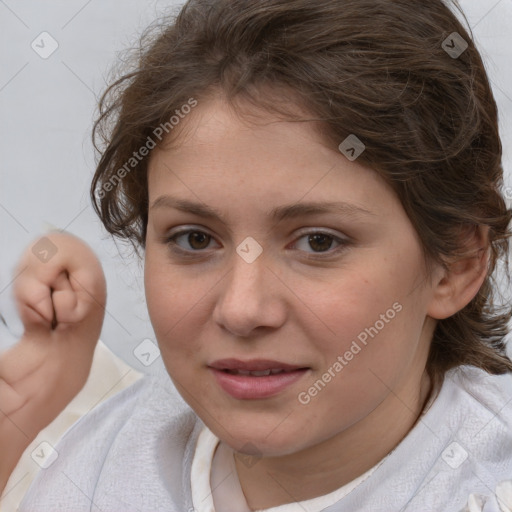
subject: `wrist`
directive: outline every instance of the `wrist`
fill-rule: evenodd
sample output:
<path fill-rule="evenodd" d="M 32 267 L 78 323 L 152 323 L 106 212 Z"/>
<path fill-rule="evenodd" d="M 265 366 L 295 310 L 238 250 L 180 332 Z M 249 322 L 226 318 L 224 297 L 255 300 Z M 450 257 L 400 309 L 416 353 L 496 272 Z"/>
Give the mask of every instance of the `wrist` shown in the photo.
<path fill-rule="evenodd" d="M 0 451 L 1 455 L 0 462 L 0 497 L 3 492 L 12 472 L 13 472 L 24 452 L 33 440 L 32 436 L 28 436 L 22 432 L 11 422 L 8 420 L 6 421 L 0 421 Z"/>

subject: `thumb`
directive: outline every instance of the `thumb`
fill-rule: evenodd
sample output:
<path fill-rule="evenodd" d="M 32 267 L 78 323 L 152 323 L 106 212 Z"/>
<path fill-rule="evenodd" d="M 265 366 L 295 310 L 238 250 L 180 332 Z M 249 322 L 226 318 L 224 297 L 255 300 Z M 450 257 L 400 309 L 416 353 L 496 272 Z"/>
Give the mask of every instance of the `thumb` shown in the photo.
<path fill-rule="evenodd" d="M 52 296 L 53 305 L 55 312 L 55 318 L 56 324 L 69 324 L 79 322 L 85 318 L 86 314 L 86 309 L 83 304 L 83 300 L 79 300 L 78 293 L 73 287 L 70 280 L 67 270 L 60 273 L 52 284 L 53 291 Z"/>

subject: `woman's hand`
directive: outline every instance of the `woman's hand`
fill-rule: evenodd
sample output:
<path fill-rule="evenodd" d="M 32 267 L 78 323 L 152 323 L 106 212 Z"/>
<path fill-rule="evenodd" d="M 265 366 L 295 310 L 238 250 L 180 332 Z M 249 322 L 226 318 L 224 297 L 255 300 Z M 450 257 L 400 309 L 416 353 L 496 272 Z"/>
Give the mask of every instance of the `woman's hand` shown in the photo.
<path fill-rule="evenodd" d="M 14 346 L 0 355 L 0 486 L 0 493 L 22 453 L 41 430 L 51 423 L 83 387 L 89 374 L 95 347 L 101 331 L 106 303 L 106 283 L 100 263 L 90 248 L 79 239 L 69 234 L 54 232 L 40 239 L 24 252 L 17 269 L 14 290 L 18 310 L 25 329 L 22 339 Z"/>

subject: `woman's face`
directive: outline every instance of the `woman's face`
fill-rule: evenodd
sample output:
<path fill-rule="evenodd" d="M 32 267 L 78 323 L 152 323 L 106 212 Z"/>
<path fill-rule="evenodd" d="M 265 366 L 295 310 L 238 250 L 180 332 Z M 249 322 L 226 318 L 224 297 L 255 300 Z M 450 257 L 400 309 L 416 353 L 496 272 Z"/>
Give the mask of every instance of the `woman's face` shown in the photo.
<path fill-rule="evenodd" d="M 347 159 L 337 148 L 329 149 L 310 124 L 278 121 L 270 116 L 256 126 L 243 121 L 220 99 L 200 105 L 182 122 L 187 131 L 179 147 L 153 150 L 148 171 L 149 209 L 145 264 L 145 282 L 148 307 L 165 366 L 182 396 L 217 436 L 237 450 L 270 455 L 286 455 L 317 445 L 363 423 L 380 412 L 388 417 L 418 398 L 435 321 L 427 316 L 434 292 L 426 277 L 419 240 L 397 197 L 375 172 Z"/>

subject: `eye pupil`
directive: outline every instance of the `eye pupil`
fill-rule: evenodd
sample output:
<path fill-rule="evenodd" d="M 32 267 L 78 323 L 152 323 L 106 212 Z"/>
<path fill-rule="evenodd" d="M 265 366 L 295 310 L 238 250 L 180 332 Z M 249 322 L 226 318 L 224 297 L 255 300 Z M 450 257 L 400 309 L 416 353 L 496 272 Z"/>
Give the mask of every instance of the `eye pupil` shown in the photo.
<path fill-rule="evenodd" d="M 209 240 L 209 235 L 199 232 L 190 232 L 188 237 L 188 241 L 191 247 L 193 247 L 196 249 L 203 249 L 208 246 Z M 200 247 L 197 247 L 194 242 L 196 241 L 199 242 Z M 204 243 L 206 240 L 206 244 Z"/>
<path fill-rule="evenodd" d="M 328 251 L 332 244 L 332 237 L 328 235 L 322 234 L 314 234 L 309 236 L 309 242 L 312 248 L 315 249 L 315 245 L 320 244 L 319 252 L 323 252 Z M 317 248 L 318 250 L 318 245 Z"/>

